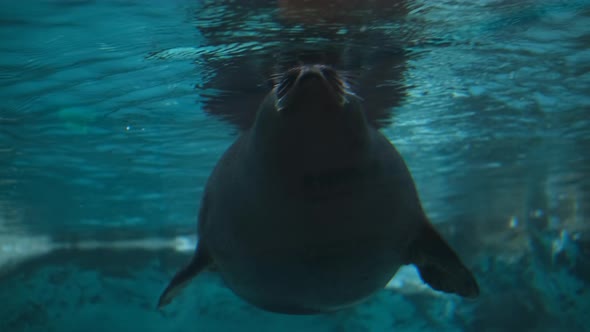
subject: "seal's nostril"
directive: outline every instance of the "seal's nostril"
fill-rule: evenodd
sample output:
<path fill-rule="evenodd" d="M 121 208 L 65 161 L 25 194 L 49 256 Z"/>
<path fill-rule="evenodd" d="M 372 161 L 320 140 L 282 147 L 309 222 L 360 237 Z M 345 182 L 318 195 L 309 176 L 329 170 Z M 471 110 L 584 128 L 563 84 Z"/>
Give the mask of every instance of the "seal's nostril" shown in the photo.
<path fill-rule="evenodd" d="M 340 81 L 339 75 L 338 74 L 334 69 L 327 67 L 323 67 L 321 70 L 322 75 L 326 78 L 326 80 L 333 82 Z"/>

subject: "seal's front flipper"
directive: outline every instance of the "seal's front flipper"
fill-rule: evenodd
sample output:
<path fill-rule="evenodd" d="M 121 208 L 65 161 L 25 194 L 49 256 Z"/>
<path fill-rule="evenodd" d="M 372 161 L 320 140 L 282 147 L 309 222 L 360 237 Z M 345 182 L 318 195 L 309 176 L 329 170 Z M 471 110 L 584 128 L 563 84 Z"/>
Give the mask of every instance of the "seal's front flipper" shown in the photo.
<path fill-rule="evenodd" d="M 421 279 L 433 289 L 449 293 L 454 293 L 463 297 L 474 298 L 479 295 L 479 287 L 472 273 L 466 268 L 457 255 L 435 230 L 427 222 L 418 236 L 409 248 L 409 254 L 407 263 L 415 264 L 419 271 Z"/>
<path fill-rule="evenodd" d="M 170 303 L 175 296 L 179 294 L 182 289 L 187 286 L 191 279 L 205 268 L 211 264 L 211 259 L 208 253 L 202 245 L 198 244 L 197 245 L 194 256 L 188 265 L 178 272 L 176 274 L 170 282 L 160 297 L 158 304 L 158 309 Z"/>

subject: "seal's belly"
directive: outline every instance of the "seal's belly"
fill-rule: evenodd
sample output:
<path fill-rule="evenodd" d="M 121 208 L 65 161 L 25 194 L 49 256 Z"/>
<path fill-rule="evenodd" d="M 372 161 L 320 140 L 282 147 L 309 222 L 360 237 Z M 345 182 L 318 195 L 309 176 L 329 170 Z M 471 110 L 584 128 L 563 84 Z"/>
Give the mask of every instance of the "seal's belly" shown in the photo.
<path fill-rule="evenodd" d="M 230 288 L 247 300 L 268 310 L 292 313 L 333 310 L 357 303 L 385 286 L 401 265 L 403 251 L 407 246 L 410 223 L 399 218 L 404 214 L 388 208 L 391 204 L 384 204 L 388 195 L 356 192 L 356 194 L 327 198 L 288 199 L 284 197 L 269 197 L 264 205 L 243 211 L 226 211 L 226 218 L 219 218 L 215 224 L 224 227 L 224 232 L 214 232 L 216 236 L 205 235 L 211 241 L 208 245 L 218 265 L 218 269 Z"/>

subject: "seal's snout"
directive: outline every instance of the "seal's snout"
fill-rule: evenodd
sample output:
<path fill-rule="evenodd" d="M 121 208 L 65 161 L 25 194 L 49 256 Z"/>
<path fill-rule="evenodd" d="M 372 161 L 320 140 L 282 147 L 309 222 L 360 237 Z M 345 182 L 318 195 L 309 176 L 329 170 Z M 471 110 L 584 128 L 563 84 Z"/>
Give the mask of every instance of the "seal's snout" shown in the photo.
<path fill-rule="evenodd" d="M 335 69 L 325 65 L 313 64 L 315 65 L 304 65 L 293 68 L 280 75 L 276 76 L 277 80 L 274 90 L 276 97 L 276 107 L 279 112 L 290 104 L 289 100 L 309 97 L 317 102 L 331 100 L 335 105 L 340 106 L 345 104 L 348 96 L 353 95 L 347 82 Z M 325 95 L 326 98 L 317 98 Z M 294 95 L 299 95 L 295 99 Z"/>
<path fill-rule="evenodd" d="M 314 65 L 306 65 L 293 68 L 283 74 L 278 76 L 278 84 L 275 85 L 275 92 L 277 96 L 277 99 L 282 99 L 292 92 L 293 89 L 300 86 L 305 83 L 312 81 L 324 83 L 327 83 L 322 68 L 326 66 Z"/>
<path fill-rule="evenodd" d="M 323 82 L 328 83 L 323 73 L 322 68 L 316 65 L 317 66 L 308 66 L 302 67 L 299 71 L 298 79 L 296 83 L 300 84 L 304 84 L 306 82 L 312 81 Z M 326 70 L 328 69 L 323 69 Z"/>

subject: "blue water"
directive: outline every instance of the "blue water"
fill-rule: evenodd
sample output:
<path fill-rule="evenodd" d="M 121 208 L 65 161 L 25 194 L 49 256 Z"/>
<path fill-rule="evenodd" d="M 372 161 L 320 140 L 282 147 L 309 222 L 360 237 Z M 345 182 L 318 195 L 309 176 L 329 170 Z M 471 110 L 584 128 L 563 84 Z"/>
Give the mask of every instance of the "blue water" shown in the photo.
<path fill-rule="evenodd" d="M 403 14 L 377 18 L 365 13 L 360 23 L 297 23 L 284 28 L 275 2 L 241 4 L 210 1 L 0 1 L 0 274 L 0 331 L 304 331 L 585 331 L 590 305 L 590 91 L 590 1 L 406 1 Z M 201 275 L 164 311 L 154 309 L 159 295 L 174 272 L 191 256 L 200 199 L 209 172 L 240 130 L 234 121 L 208 112 L 207 108 L 249 109 L 265 89 L 266 72 L 280 49 L 285 54 L 303 47 L 349 49 L 366 67 L 391 60 L 394 75 L 377 82 L 359 80 L 369 102 L 382 100 L 390 114 L 381 129 L 402 153 L 413 175 L 425 209 L 434 224 L 475 273 L 483 293 L 475 302 L 429 290 L 409 271 L 389 288 L 361 305 L 333 314 L 314 316 L 285 316 L 263 312 L 235 297 L 212 272 Z"/>

